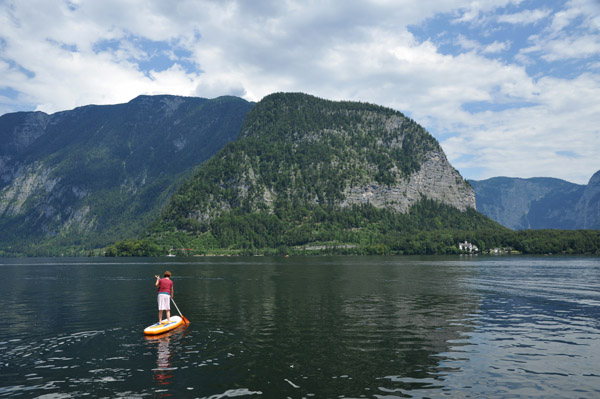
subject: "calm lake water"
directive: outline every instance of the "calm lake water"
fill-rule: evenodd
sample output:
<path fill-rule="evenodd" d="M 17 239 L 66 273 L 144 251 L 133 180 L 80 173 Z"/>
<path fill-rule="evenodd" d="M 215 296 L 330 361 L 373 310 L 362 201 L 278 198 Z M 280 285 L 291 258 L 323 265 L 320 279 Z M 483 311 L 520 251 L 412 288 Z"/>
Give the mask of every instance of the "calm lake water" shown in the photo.
<path fill-rule="evenodd" d="M 0 332 L 0 397 L 78 398 L 82 397 L 273 398 L 600 398 L 600 257 L 450 257 L 165 258 L 161 259 L 0 259 L 3 290 L 0 302 L 6 320 Z M 142 331 L 157 318 L 154 276 L 167 269 L 172 270 L 177 305 L 192 324 L 163 337 L 146 339 Z"/>

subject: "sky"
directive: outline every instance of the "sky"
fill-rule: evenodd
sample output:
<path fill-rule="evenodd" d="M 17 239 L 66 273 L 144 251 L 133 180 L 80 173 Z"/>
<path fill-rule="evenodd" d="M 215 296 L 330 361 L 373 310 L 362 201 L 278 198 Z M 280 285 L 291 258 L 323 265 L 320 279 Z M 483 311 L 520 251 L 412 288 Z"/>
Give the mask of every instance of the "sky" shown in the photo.
<path fill-rule="evenodd" d="M 84 105 L 125 103 L 141 94 L 167 94 L 211 98 L 232 94 L 254 102 L 273 92 L 301 92 L 327 99 L 368 102 L 397 109 L 423 126 L 438 140 L 451 163 L 465 178 L 479 180 L 497 176 L 522 177 L 553 177 L 584 185 L 600 167 L 600 0 L 363 0 L 174 0 L 0 0 L 0 115 L 11 112 L 39 110 L 50 114 Z"/>

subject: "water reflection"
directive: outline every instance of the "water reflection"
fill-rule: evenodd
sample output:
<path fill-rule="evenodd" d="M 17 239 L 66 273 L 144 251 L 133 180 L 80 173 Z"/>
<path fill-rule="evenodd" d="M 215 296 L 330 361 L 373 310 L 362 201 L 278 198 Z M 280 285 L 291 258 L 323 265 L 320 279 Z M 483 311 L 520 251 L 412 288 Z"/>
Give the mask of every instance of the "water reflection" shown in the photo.
<path fill-rule="evenodd" d="M 459 349 L 462 340 L 475 329 L 475 319 L 481 300 L 480 296 L 465 291 L 465 280 L 476 273 L 475 269 L 438 268 L 425 263 L 403 264 L 398 261 L 380 259 L 381 263 L 366 265 L 359 259 L 344 259 L 340 263 L 319 259 L 291 259 L 284 264 L 263 260 L 259 268 L 252 265 L 229 266 L 210 270 L 209 277 L 198 269 L 198 279 L 187 279 L 187 290 L 198 293 L 199 312 L 206 324 L 222 326 L 224 334 L 232 336 L 230 342 L 221 344 L 230 356 L 219 359 L 222 368 L 245 377 L 250 389 L 260 389 L 267 397 L 328 394 L 342 397 L 360 394 L 381 395 L 423 389 L 438 389 L 446 375 L 455 371 L 448 360 L 438 355 Z"/>
<path fill-rule="evenodd" d="M 171 347 L 172 343 L 180 342 L 186 335 L 186 331 L 189 325 L 184 324 L 176 329 L 160 335 L 149 336 L 145 336 L 146 342 L 156 350 L 156 367 L 152 369 L 153 373 L 153 380 L 156 387 L 156 394 L 160 397 L 169 397 L 174 395 L 165 389 L 173 382 L 173 378 L 178 367 L 173 367 L 172 362 L 172 351 Z M 182 349 L 176 344 L 175 351 Z"/>
<path fill-rule="evenodd" d="M 153 377 L 155 384 L 159 387 L 171 384 L 170 380 L 173 376 L 173 370 L 171 367 L 171 360 L 170 362 L 171 355 L 169 347 L 170 337 L 164 337 L 159 339 L 157 350 L 157 367 L 153 369 L 154 373 Z"/>
<path fill-rule="evenodd" d="M 320 257 L 316 258 L 252 258 L 169 260 L 179 295 L 178 304 L 191 323 L 165 335 L 143 338 L 142 329 L 155 319 L 154 269 L 164 270 L 164 260 L 128 261 L 116 265 L 92 263 L 30 266 L 1 267 L 8 291 L 0 299 L 3 309 L 15 309 L 18 314 L 0 333 L 0 397 L 84 397 L 195 397 L 199 398 L 252 397 L 338 397 L 342 398 L 455 397 L 570 397 L 574 391 L 578 397 L 599 397 L 597 360 L 600 356 L 600 283 L 600 261 L 596 258 L 581 266 L 578 261 L 519 258 L 466 260 L 426 258 Z"/>

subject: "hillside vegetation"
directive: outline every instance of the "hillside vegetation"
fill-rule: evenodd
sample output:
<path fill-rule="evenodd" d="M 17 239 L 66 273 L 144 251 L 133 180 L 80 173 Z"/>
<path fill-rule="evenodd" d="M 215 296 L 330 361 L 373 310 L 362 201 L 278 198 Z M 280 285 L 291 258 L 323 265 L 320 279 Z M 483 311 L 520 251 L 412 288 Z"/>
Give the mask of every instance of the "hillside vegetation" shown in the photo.
<path fill-rule="evenodd" d="M 138 236 L 153 222 L 177 186 L 201 164 L 238 135 L 245 115 L 254 105 L 236 97 L 223 97 L 212 100 L 172 96 L 140 96 L 126 104 L 83 107 L 50 115 L 38 112 L 8 114 L 0 117 L 0 230 L 0 255 L 10 256 L 21 255 L 40 256 L 81 255 L 121 239 Z"/>
<path fill-rule="evenodd" d="M 108 248 L 108 255 L 139 254 L 165 254 L 170 251 L 191 251 L 196 254 L 233 253 L 241 254 L 300 253 L 455 253 L 458 240 L 470 239 L 473 231 L 503 229 L 498 224 L 479 214 L 468 204 L 462 204 L 463 194 L 473 190 L 447 162 L 437 141 L 418 124 L 396 111 L 370 104 L 328 101 L 302 94 L 275 94 L 262 99 L 247 116 L 238 140 L 227 145 L 176 192 L 147 236 L 143 240 L 122 242 Z M 443 176 L 452 176 L 449 185 L 453 186 L 444 202 L 431 199 L 413 182 L 433 153 Z M 357 198 L 356 192 L 373 195 L 365 199 Z"/>
<path fill-rule="evenodd" d="M 600 231 L 533 231 L 513 232 L 475 211 L 473 189 L 447 161 L 437 141 L 419 125 L 399 112 L 371 104 L 327 101 L 303 94 L 287 94 L 277 93 L 266 97 L 248 113 L 238 140 L 229 144 L 201 167 L 174 195 L 146 236 L 140 239 L 122 241 L 107 248 L 107 255 L 141 256 L 223 254 L 444 254 L 459 253 L 458 242 L 470 241 L 483 252 L 493 248 L 509 248 L 522 253 L 596 253 L 600 247 Z"/>

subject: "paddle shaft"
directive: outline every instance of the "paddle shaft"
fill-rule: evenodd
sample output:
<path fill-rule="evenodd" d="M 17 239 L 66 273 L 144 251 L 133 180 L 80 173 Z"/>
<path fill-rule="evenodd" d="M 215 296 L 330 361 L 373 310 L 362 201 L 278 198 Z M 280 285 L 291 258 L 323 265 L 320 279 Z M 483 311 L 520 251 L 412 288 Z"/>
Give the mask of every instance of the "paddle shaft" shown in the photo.
<path fill-rule="evenodd" d="M 178 311 L 184 322 L 184 323 L 189 324 L 189 320 L 182 315 L 180 310 L 176 304 L 173 298 L 171 298 L 171 300 L 175 306 Z"/>

